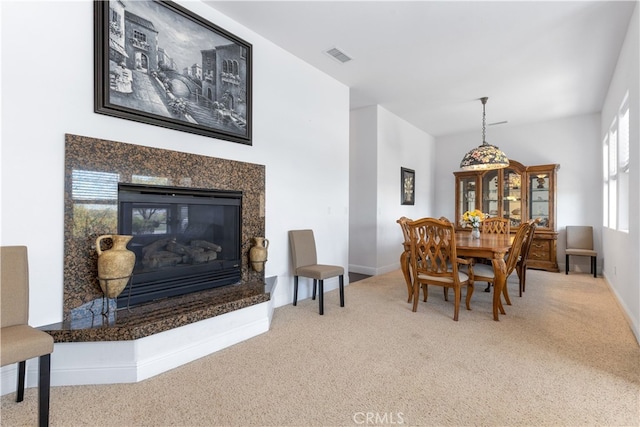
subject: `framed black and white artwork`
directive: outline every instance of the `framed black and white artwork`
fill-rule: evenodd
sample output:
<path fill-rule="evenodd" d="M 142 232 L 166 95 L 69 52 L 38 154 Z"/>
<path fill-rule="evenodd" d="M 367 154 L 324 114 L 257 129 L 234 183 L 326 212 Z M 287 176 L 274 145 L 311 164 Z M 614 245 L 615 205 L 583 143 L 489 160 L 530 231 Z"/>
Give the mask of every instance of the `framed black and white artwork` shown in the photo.
<path fill-rule="evenodd" d="M 414 205 L 415 201 L 415 171 L 407 168 L 401 167 L 401 205 Z"/>
<path fill-rule="evenodd" d="M 97 113 L 250 145 L 252 141 L 251 121 L 252 93 L 252 45 L 172 1 L 140 0 L 105 0 L 94 2 L 95 50 L 95 112 Z"/>

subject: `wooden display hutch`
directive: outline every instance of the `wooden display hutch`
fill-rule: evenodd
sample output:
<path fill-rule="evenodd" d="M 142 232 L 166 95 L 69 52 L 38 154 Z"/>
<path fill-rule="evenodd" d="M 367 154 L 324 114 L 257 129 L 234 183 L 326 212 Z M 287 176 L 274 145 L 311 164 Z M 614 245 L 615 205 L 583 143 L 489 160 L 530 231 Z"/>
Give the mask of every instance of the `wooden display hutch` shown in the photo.
<path fill-rule="evenodd" d="M 511 232 L 515 233 L 520 224 L 531 219 L 540 219 L 529 255 L 528 264 L 530 268 L 542 269 L 555 272 L 559 271 L 557 261 L 557 232 L 555 227 L 556 205 L 556 174 L 559 164 L 532 166 L 525 166 L 518 162 L 511 160 L 508 168 L 494 170 L 453 172 L 455 176 L 456 224 L 457 229 L 463 229 L 461 218 L 465 211 L 478 209 L 492 217 L 501 217 L 509 219 Z"/>

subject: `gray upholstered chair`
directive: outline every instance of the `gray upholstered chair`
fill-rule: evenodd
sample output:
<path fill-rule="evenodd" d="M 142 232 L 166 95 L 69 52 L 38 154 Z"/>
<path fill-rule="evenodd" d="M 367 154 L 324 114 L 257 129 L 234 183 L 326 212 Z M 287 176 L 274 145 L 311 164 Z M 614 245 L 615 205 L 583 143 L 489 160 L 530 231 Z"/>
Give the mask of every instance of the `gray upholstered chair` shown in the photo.
<path fill-rule="evenodd" d="M 593 226 L 567 226 L 566 231 L 565 269 L 565 274 L 568 274 L 569 270 L 569 263 L 570 255 L 577 256 L 587 256 L 591 257 L 591 272 L 595 278 L 597 275 L 596 267 L 597 257 L 597 251 L 594 250 L 593 239 Z"/>
<path fill-rule="evenodd" d="M 298 283 L 298 277 L 304 277 L 313 279 L 313 298 L 315 301 L 316 293 L 316 287 L 319 281 L 319 314 L 323 315 L 324 310 L 323 301 L 324 290 L 323 285 L 324 280 L 330 278 L 339 277 L 340 306 L 344 308 L 344 268 L 340 266 L 321 264 L 317 264 L 317 254 L 313 230 L 307 229 L 305 230 L 293 230 L 289 231 L 291 249 L 294 275 L 294 293 L 293 306 L 297 305 Z"/>
<path fill-rule="evenodd" d="M 28 325 L 29 297 L 28 264 L 27 248 L 23 246 L 0 246 L 1 292 L 1 307 L 0 356 L 1 366 L 18 363 L 17 403 L 23 401 L 24 395 L 26 367 L 26 360 L 39 356 L 39 408 L 38 417 L 40 426 L 47 426 L 49 422 L 50 366 L 50 356 L 53 351 L 53 338 L 48 334 Z"/>

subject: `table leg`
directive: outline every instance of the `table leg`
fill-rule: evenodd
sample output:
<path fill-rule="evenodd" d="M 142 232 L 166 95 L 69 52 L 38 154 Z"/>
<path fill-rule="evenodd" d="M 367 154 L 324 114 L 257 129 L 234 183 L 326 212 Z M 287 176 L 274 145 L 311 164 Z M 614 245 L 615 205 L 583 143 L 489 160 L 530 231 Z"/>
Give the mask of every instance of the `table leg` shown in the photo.
<path fill-rule="evenodd" d="M 498 311 L 502 314 L 506 314 L 501 302 L 501 297 L 503 290 L 503 288 L 506 284 L 506 264 L 504 260 L 504 254 L 496 254 L 492 260 L 495 278 L 494 282 L 493 305 L 493 313 L 495 322 L 499 320 L 499 316 Z"/>

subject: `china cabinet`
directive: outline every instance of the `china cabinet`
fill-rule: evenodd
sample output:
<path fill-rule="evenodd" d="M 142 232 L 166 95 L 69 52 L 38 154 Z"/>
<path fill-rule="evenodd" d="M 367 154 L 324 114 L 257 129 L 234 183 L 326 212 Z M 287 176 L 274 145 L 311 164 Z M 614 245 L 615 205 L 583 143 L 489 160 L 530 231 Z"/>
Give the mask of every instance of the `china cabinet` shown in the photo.
<path fill-rule="evenodd" d="M 540 219 L 528 258 L 528 267 L 558 272 L 557 255 L 557 233 L 555 225 L 556 173 L 560 165 L 555 164 L 532 166 L 526 166 L 512 159 L 508 168 L 495 170 L 454 172 L 455 180 L 455 211 L 457 228 L 462 229 L 464 224 L 460 221 L 465 211 L 478 209 L 492 217 L 500 217 L 509 219 L 512 233 L 516 231 L 520 224 L 531 219 Z"/>

